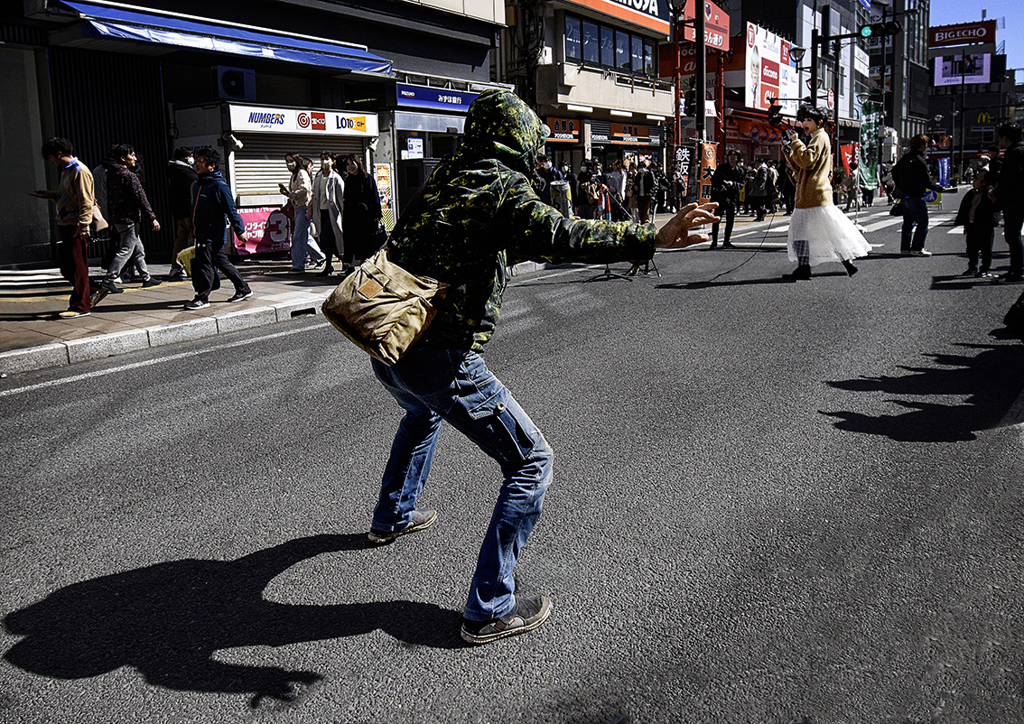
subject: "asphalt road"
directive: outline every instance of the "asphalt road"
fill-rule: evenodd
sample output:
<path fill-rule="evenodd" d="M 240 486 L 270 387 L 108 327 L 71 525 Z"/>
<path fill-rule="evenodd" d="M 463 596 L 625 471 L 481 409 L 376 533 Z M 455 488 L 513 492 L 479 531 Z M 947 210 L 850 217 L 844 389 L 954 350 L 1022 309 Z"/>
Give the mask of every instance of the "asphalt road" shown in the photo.
<path fill-rule="evenodd" d="M 1024 346 L 999 332 L 999 320 L 1022 289 L 963 277 L 962 236 L 933 228 L 930 258 L 898 258 L 895 228 L 881 215 L 862 219 L 877 250 L 850 280 L 839 265 L 820 266 L 811 282 L 782 282 L 792 265 L 777 247 L 782 221 L 743 229 L 740 250 L 659 253 L 660 277 L 591 281 L 600 268 L 551 269 L 515 278 L 487 359 L 555 447 L 555 480 L 517 573 L 520 591 L 549 593 L 556 605 L 550 621 L 532 634 L 479 647 L 462 646 L 457 629 L 468 582 L 501 477 L 494 463 L 446 427 L 421 504 L 440 511 L 437 525 L 381 549 L 363 541 L 399 410 L 372 376 L 366 357 L 319 318 L 0 380 L 0 438 L 4 453 L 0 722 L 546 722 L 995 723 L 1024 721 L 1024 572 L 1022 568 L 1024 452 Z"/>

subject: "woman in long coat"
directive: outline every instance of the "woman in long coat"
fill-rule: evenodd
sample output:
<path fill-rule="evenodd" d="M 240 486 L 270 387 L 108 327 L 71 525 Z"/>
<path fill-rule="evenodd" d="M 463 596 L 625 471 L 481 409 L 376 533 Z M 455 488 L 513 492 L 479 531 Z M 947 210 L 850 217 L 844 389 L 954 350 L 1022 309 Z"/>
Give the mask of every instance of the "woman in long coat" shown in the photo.
<path fill-rule="evenodd" d="M 346 267 L 362 262 L 374 254 L 378 249 L 375 245 L 379 224 L 383 215 L 375 181 L 365 168 L 357 155 L 351 154 L 345 158 L 347 174 L 344 183 L 343 230 L 345 240 L 343 261 Z"/>
<path fill-rule="evenodd" d="M 325 268 L 320 272 L 320 276 L 328 276 L 333 273 L 332 257 L 336 256 L 341 260 L 343 256 L 342 212 L 344 184 L 340 175 L 334 169 L 336 158 L 335 154 L 325 150 L 321 155 L 321 172 L 314 176 L 311 202 L 313 211 L 311 229 L 326 257 Z"/>
<path fill-rule="evenodd" d="M 831 144 L 827 135 L 822 127 L 827 116 L 822 110 L 804 105 L 797 116 L 810 138 L 806 144 L 800 141 L 795 131 L 790 130 L 784 152 L 795 186 L 795 208 L 789 228 L 788 245 L 789 260 L 798 262 L 798 267 L 791 273 L 783 275 L 784 279 L 805 280 L 811 277 L 811 266 L 827 262 L 841 261 L 850 277 L 858 271 L 851 259 L 867 256 L 871 247 L 851 221 L 834 204 L 830 179 L 832 166 Z"/>

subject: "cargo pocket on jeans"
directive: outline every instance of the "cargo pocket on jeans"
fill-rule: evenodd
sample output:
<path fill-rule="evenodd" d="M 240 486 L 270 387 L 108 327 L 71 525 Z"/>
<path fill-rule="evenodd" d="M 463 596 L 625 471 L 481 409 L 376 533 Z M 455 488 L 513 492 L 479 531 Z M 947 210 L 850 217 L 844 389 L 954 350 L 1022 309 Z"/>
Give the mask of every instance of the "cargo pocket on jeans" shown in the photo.
<path fill-rule="evenodd" d="M 526 429 L 517 417 L 508 407 L 507 402 L 511 397 L 507 390 L 502 390 L 466 412 L 470 418 L 487 427 L 493 442 L 508 460 L 525 460 L 533 450 L 536 444 L 535 438 L 531 431 Z"/>

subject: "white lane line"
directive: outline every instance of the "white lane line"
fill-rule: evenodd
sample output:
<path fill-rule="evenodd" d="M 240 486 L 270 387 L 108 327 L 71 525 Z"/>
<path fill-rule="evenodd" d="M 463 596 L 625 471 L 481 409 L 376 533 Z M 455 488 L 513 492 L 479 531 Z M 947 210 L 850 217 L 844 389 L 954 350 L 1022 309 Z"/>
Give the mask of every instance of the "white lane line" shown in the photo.
<path fill-rule="evenodd" d="M 76 382 L 88 379 L 92 379 L 122 372 L 186 358 L 223 349 L 228 349 L 247 345 L 259 341 L 273 339 L 308 331 L 309 327 L 295 329 L 256 337 L 216 346 L 206 350 L 195 350 L 128 364 L 89 373 L 85 373 L 63 378 L 12 389 L 0 391 L 0 397 L 3 397 Z"/>

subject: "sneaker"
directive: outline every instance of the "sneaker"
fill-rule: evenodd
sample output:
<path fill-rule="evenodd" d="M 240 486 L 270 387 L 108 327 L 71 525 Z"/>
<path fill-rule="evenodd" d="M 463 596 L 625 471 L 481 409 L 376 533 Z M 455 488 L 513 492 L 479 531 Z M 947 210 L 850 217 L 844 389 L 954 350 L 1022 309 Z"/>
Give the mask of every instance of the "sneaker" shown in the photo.
<path fill-rule="evenodd" d="M 996 277 L 995 281 L 1003 283 L 1011 283 L 1018 282 L 1022 281 L 1022 275 L 1018 273 L 1016 274 L 1012 273 L 1008 273 L 1000 277 Z"/>
<path fill-rule="evenodd" d="M 101 287 L 94 291 L 91 295 L 91 306 L 94 306 L 104 299 L 110 292 L 105 288 Z"/>
<path fill-rule="evenodd" d="M 68 309 L 69 310 L 62 311 L 58 313 L 58 317 L 64 319 L 76 318 L 81 317 L 90 316 L 91 312 L 79 312 L 74 310 Z"/>
<path fill-rule="evenodd" d="M 123 292 L 123 290 L 117 287 L 115 281 L 108 279 L 102 279 L 99 283 L 100 286 L 108 291 L 109 293 L 118 294 Z"/>
<path fill-rule="evenodd" d="M 388 543 L 400 536 L 427 528 L 435 522 L 437 515 L 435 510 L 418 510 L 414 512 L 412 522 L 403 529 L 395 531 L 382 531 L 371 529 L 368 535 L 368 540 L 372 543 L 381 544 Z"/>
<path fill-rule="evenodd" d="M 203 301 L 198 299 L 194 299 L 184 304 L 184 310 L 194 311 L 204 309 L 210 306 L 208 301 Z"/>
<path fill-rule="evenodd" d="M 231 303 L 238 302 L 242 301 L 249 298 L 253 296 L 253 292 L 250 290 L 236 292 L 232 297 L 230 297 L 227 301 Z"/>
<path fill-rule="evenodd" d="M 972 267 L 968 267 L 966 271 L 961 274 L 961 276 L 968 276 L 973 277 L 980 276 L 980 272 L 976 268 Z"/>
<path fill-rule="evenodd" d="M 528 632 L 538 627 L 549 617 L 552 610 L 552 602 L 542 594 L 531 597 L 517 597 L 515 608 L 508 614 L 500 618 L 487 621 L 472 621 L 464 619 L 460 634 L 464 641 L 475 644 L 484 644 L 498 639 Z"/>
<path fill-rule="evenodd" d="M 151 276 L 142 282 L 142 288 L 149 288 L 157 286 L 161 284 L 162 282 L 154 277 Z"/>
<path fill-rule="evenodd" d="M 912 250 L 908 253 L 913 256 L 918 256 L 925 257 L 932 256 L 931 252 L 924 249 L 918 250 Z"/>

